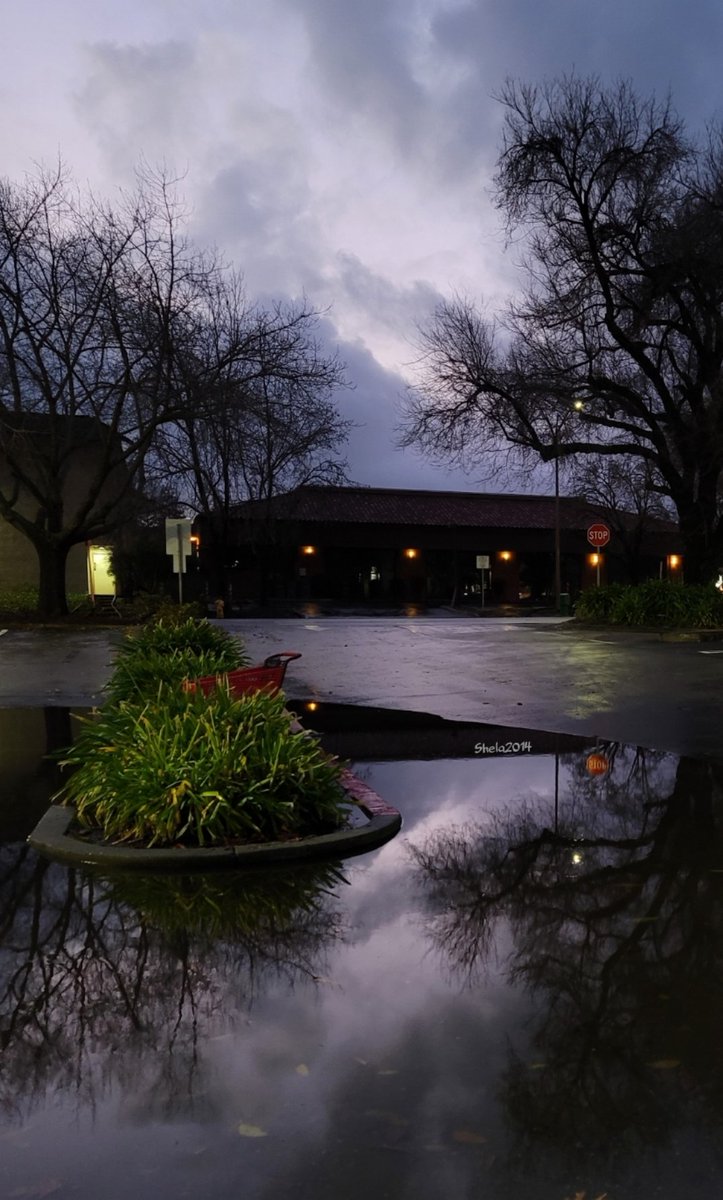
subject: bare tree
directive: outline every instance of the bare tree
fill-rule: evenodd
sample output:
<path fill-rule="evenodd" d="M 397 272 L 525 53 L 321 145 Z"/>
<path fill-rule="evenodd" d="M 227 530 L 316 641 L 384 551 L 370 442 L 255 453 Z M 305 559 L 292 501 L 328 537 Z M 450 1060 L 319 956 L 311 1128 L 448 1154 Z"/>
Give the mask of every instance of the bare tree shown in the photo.
<path fill-rule="evenodd" d="M 624 559 L 627 576 L 630 581 L 639 583 L 641 554 L 646 536 L 657 521 L 671 521 L 674 515 L 670 504 L 666 502 L 653 469 L 647 461 L 616 457 L 611 458 L 586 456 L 574 459 L 570 475 L 570 487 L 575 494 L 582 496 L 603 511 Z"/>
<path fill-rule="evenodd" d="M 232 274 L 221 281 L 192 345 L 181 356 L 180 384 L 183 397 L 182 417 L 162 429 L 155 441 L 155 464 L 162 477 L 172 479 L 192 510 L 207 516 L 206 531 L 213 540 L 214 559 L 220 564 L 234 506 L 249 499 L 268 503 L 274 495 L 305 483 L 344 482 L 347 464 L 338 456 L 351 424 L 339 412 L 333 394 L 345 385 L 344 368 L 336 355 L 326 353 L 316 336 L 319 314 L 307 304 L 247 305 L 240 278 Z M 271 516 L 265 527 L 266 541 L 271 540 Z M 215 583 L 223 589 L 221 577 Z"/>
<path fill-rule="evenodd" d="M 80 196 L 60 166 L 53 176 L 44 172 L 20 185 L 0 181 L 0 515 L 32 542 L 39 560 L 40 611 L 46 615 L 66 612 L 65 563 L 71 546 L 106 533 L 127 517 L 154 432 L 176 412 L 177 350 L 218 270 L 213 260 L 193 250 L 180 233 L 182 214 L 175 200 L 172 181 L 148 172 L 139 176 L 137 189 L 113 208 L 89 196 Z"/>
<path fill-rule="evenodd" d="M 507 446 L 548 460 L 576 455 L 619 456 L 647 468 L 678 514 L 689 580 L 710 579 L 723 558 L 720 482 L 723 464 L 723 142 L 719 133 L 711 133 L 706 145 L 689 137 L 669 105 L 639 98 L 626 82 L 607 90 L 596 81 L 569 77 L 539 88 L 507 84 L 500 98 L 506 110 L 506 128 L 496 181 L 498 203 L 525 250 L 525 292 L 494 326 L 464 297 L 442 304 L 422 331 L 419 386 L 410 396 L 403 440 L 433 454 L 463 461 Z"/>

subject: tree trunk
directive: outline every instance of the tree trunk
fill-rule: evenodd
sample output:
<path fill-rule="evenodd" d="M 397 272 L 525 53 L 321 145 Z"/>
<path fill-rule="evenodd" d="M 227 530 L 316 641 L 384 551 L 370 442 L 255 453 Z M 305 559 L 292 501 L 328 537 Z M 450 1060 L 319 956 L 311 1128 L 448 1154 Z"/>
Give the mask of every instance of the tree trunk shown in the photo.
<path fill-rule="evenodd" d="M 67 545 L 50 542 L 36 545 L 39 563 L 39 591 L 38 614 L 44 618 L 66 615 L 68 611 L 66 592 L 66 564 L 69 547 Z"/>
<path fill-rule="evenodd" d="M 678 506 L 678 510 L 682 546 L 684 578 L 687 583 L 708 583 L 714 581 L 723 564 L 723 542 L 720 531 L 716 529 L 716 511 L 702 513 L 700 505 Z"/>

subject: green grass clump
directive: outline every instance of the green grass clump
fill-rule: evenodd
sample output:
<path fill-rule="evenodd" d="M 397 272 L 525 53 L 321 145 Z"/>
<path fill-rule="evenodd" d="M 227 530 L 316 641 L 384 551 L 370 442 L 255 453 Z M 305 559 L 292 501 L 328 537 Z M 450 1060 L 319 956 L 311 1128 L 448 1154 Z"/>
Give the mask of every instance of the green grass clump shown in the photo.
<path fill-rule="evenodd" d="M 179 689 L 183 680 L 224 673 L 246 665 L 250 662 L 240 642 L 231 635 L 206 621 L 187 618 L 181 621 L 162 618 L 129 634 L 118 651 L 113 674 L 107 688 L 108 697 L 115 702 L 132 698 L 156 696 L 161 685 Z"/>
<path fill-rule="evenodd" d="M 606 587 L 588 589 L 582 593 L 576 605 L 575 614 L 577 618 L 604 623 L 637 627 L 680 628 L 723 628 L 723 595 L 712 585 L 685 585 L 665 580 L 650 580 L 640 585 L 613 584 Z"/>
<path fill-rule="evenodd" d="M 344 796 L 340 783 L 341 766 L 324 753 L 313 737 L 292 732 L 283 696 L 260 693 L 236 698 L 220 686 L 209 696 L 161 689 L 153 702 L 137 698 L 110 704 L 86 723 L 77 741 L 64 756 L 62 765 L 77 768 L 56 798 L 75 806 L 78 823 L 98 831 L 107 840 L 155 846 L 200 846 L 238 841 L 265 841 L 304 836 L 342 824 Z"/>

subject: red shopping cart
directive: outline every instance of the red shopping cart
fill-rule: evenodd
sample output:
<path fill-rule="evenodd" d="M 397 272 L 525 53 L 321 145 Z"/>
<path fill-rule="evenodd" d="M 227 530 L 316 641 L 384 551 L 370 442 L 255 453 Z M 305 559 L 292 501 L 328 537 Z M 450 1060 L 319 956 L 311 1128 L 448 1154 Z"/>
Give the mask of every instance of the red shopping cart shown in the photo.
<path fill-rule="evenodd" d="M 184 690 L 193 691 L 200 689 L 205 696 L 212 692 L 220 681 L 227 680 L 230 692 L 234 695 L 243 695 L 259 691 L 264 691 L 275 695 L 282 687 L 287 667 L 290 662 L 301 657 L 301 653 L 284 651 L 268 656 L 262 664 L 234 670 L 221 674 L 202 677 L 184 682 Z"/>

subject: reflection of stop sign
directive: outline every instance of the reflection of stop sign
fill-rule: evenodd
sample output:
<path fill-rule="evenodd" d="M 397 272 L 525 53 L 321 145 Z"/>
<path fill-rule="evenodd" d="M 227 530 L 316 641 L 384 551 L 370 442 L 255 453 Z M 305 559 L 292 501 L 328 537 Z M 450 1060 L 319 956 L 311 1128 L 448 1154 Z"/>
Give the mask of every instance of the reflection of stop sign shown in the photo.
<path fill-rule="evenodd" d="M 600 521 L 591 525 L 587 530 L 587 539 L 591 545 L 597 549 L 600 549 L 607 545 L 610 540 L 611 535 L 609 527 Z"/>
<path fill-rule="evenodd" d="M 601 754 L 590 754 L 586 761 L 586 768 L 589 774 L 594 775 L 601 775 L 607 772 L 609 764 L 605 756 Z"/>

